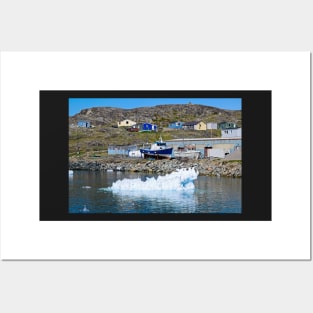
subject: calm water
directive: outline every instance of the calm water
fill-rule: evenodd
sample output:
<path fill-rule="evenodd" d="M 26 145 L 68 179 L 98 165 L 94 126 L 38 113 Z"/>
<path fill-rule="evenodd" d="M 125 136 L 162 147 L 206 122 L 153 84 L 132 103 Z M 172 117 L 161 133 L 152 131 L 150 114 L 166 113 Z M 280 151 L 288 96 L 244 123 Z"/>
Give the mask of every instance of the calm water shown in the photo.
<path fill-rule="evenodd" d="M 150 175 L 138 173 L 106 172 L 74 171 L 74 175 L 69 177 L 69 213 L 163 213 L 241 213 L 241 179 L 237 178 L 223 178 L 200 176 L 194 182 L 195 187 L 194 190 L 180 191 L 119 191 L 120 192 L 105 190 L 105 188 L 110 187 L 115 181 L 127 178 L 140 178 L 144 181 L 146 177 L 157 177 L 157 175 Z"/>

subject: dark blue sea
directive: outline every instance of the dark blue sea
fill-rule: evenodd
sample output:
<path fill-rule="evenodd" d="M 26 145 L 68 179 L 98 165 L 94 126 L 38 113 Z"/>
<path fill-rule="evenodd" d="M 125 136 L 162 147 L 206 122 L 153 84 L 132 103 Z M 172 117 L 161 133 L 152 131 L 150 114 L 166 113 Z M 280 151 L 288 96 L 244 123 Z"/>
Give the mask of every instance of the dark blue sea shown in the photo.
<path fill-rule="evenodd" d="M 241 194 L 241 186 L 242 180 L 238 178 L 218 177 L 198 176 L 195 180 L 189 181 L 185 179 L 182 188 L 177 187 L 181 182 L 174 182 L 171 176 L 167 177 L 163 176 L 163 180 L 159 182 L 158 175 L 149 175 L 141 173 L 107 172 L 101 171 L 74 171 L 73 175 L 69 175 L 69 212 L 86 214 L 91 213 L 113 213 L 117 214 L 122 213 L 153 213 L 157 214 L 176 213 L 241 213 L 242 209 Z M 120 187 L 115 189 L 111 188 L 113 184 L 120 180 Z"/>

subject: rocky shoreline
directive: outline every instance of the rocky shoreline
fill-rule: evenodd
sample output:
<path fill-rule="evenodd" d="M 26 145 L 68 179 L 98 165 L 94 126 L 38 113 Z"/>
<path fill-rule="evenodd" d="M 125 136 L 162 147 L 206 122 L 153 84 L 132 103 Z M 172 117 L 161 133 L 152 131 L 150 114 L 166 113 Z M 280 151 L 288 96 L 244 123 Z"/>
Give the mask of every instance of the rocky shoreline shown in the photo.
<path fill-rule="evenodd" d="M 135 172 L 166 174 L 182 168 L 194 168 L 199 171 L 199 175 L 203 175 L 221 177 L 231 177 L 242 178 L 242 165 L 241 161 L 212 160 L 204 159 L 195 160 L 187 159 L 156 160 L 142 159 L 135 159 L 117 156 L 113 157 L 107 157 L 95 160 L 96 159 L 82 159 L 72 158 L 69 162 L 69 170 L 110 171 Z"/>

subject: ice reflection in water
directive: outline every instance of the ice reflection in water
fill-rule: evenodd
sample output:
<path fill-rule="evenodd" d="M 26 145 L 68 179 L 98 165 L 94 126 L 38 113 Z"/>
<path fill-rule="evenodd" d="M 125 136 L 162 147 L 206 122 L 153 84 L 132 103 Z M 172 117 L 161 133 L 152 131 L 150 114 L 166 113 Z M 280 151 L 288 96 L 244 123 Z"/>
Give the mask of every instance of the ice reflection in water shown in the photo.
<path fill-rule="evenodd" d="M 194 195 L 194 191 L 193 189 L 185 191 L 175 191 L 171 190 L 169 191 L 160 190 L 147 192 L 146 190 L 121 190 L 112 192 L 114 200 L 120 209 L 120 213 L 193 213 L 196 211 L 198 202 Z"/>
<path fill-rule="evenodd" d="M 137 190 L 126 190 L 119 188 L 112 190 L 112 186 L 118 181 L 122 181 L 126 178 L 131 179 L 136 179 L 144 183 L 152 179 L 157 180 L 161 176 L 133 173 L 109 172 L 74 171 L 73 177 L 69 181 L 69 213 L 82 213 L 82 210 L 86 204 L 90 213 L 110 213 L 114 214 L 125 213 L 230 213 L 241 213 L 241 179 L 235 178 L 212 177 L 200 176 L 188 183 L 184 180 L 188 188 L 179 187 L 178 189 L 168 188 L 164 190 L 165 184 L 157 190 L 152 190 L 148 188 Z M 84 186 L 89 186 L 92 188 L 81 188 Z"/>

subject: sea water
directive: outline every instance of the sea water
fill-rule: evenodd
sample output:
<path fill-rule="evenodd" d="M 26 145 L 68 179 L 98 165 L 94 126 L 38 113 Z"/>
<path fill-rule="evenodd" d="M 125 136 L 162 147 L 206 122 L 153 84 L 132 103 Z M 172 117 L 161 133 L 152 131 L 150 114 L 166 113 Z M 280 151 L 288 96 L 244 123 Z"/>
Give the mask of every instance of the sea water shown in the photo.
<path fill-rule="evenodd" d="M 105 172 L 75 171 L 69 180 L 69 213 L 113 213 L 117 214 L 122 213 L 157 213 L 161 214 L 172 213 L 241 213 L 241 178 L 215 177 L 199 176 L 195 169 L 182 169 L 170 174 L 162 175 L 149 175 L 141 173 Z"/>

